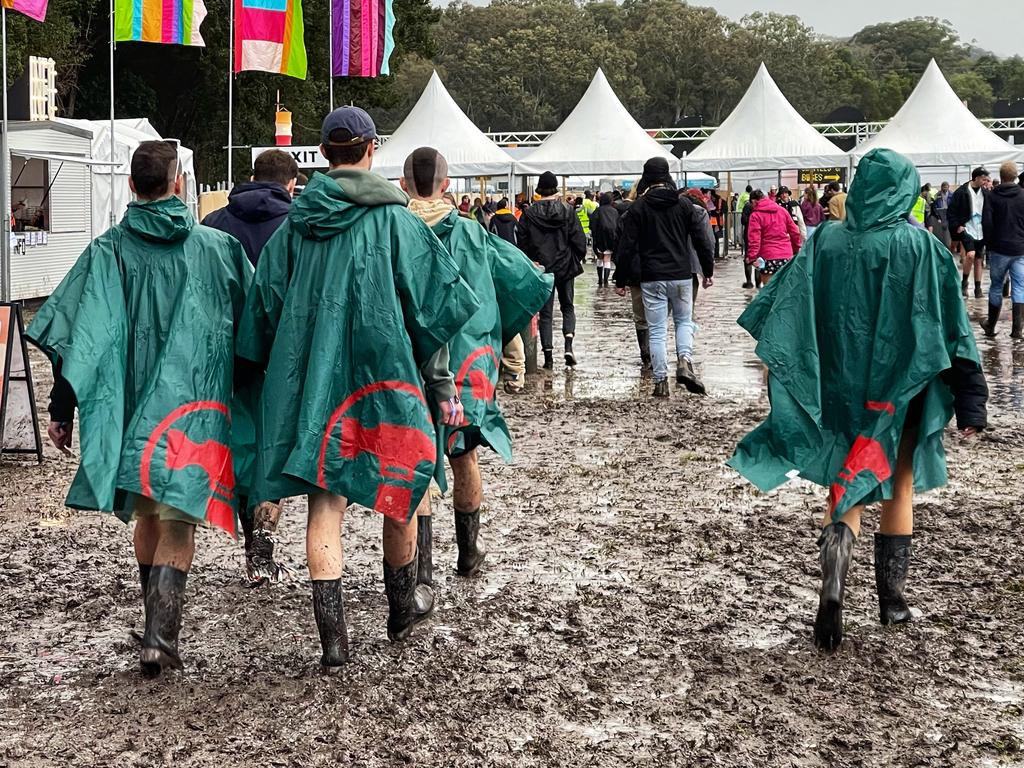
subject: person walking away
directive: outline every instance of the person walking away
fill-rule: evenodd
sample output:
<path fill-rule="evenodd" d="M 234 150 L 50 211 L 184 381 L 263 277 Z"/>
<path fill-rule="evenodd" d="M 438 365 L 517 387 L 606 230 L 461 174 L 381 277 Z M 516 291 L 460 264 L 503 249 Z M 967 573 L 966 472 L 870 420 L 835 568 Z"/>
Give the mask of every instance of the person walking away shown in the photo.
<path fill-rule="evenodd" d="M 956 270 L 945 248 L 926 231 L 906 223 L 920 188 L 919 174 L 907 158 L 885 148 L 866 153 L 852 184 L 845 223 L 826 226 L 752 302 L 737 321 L 757 340 L 757 353 L 768 367 L 771 410 L 766 420 L 743 439 L 728 463 L 762 491 L 770 491 L 796 475 L 829 489 L 828 509 L 819 541 L 822 581 L 813 639 L 820 649 L 835 649 L 842 642 L 846 579 L 865 506 L 881 501 L 882 510 L 874 547 L 875 581 L 882 625 L 900 624 L 912 618 L 904 592 L 912 552 L 914 495 L 946 483 L 943 431 L 954 412 L 964 437 L 986 428 L 987 387 L 964 305 L 959 297 Z"/>
<path fill-rule="evenodd" d="M 949 182 L 943 181 L 931 205 L 931 211 L 935 222 L 934 232 L 947 248 L 951 249 L 951 241 L 948 220 L 948 210 L 952 195 L 950 188 Z"/>
<path fill-rule="evenodd" d="M 984 260 L 984 234 L 983 225 L 984 209 L 989 193 L 985 188 L 990 182 L 990 175 L 984 167 L 977 167 L 972 172 L 972 179 L 959 187 L 953 194 L 950 200 L 947 216 L 951 239 L 960 243 L 963 252 L 961 293 L 967 298 L 970 278 L 973 270 L 975 298 L 981 298 L 983 294 L 981 286 Z"/>
<path fill-rule="evenodd" d="M 591 234 L 589 218 L 590 211 L 585 204 L 587 199 L 585 195 L 592 194 L 587 190 L 583 195 L 573 198 L 572 202 L 568 203 L 574 210 L 576 215 L 579 220 L 588 244 L 591 238 Z"/>
<path fill-rule="evenodd" d="M 699 226 L 705 230 L 712 243 L 714 243 L 714 236 L 710 221 L 710 213 L 707 207 L 707 198 L 704 192 L 694 187 L 679 192 L 679 198 L 682 203 L 689 203 L 694 207 L 696 215 L 700 222 Z M 692 274 L 692 295 L 691 314 L 695 311 L 699 290 L 703 276 L 699 260 L 692 242 L 692 237 L 688 237 L 686 243 L 687 251 L 690 258 Z"/>
<path fill-rule="evenodd" d="M 427 224 L 444 245 L 480 302 L 480 308 L 449 342 L 451 365 L 458 372 L 455 383 L 465 411 L 461 424 L 439 428 L 439 440 L 451 464 L 454 481 L 453 502 L 458 553 L 457 574 L 466 578 L 476 574 L 486 554 L 478 539 L 483 491 L 477 452 L 480 446 L 491 448 L 507 462 L 512 460 L 511 437 L 495 397 L 499 371 L 494 353 L 518 334 L 551 295 L 554 277 L 543 273 L 514 245 L 463 220 L 441 197 L 449 185 L 447 161 L 436 149 L 425 147 L 415 150 L 405 161 L 401 186 L 411 197 L 410 210 Z M 432 587 L 432 509 L 428 493 L 418 507 L 418 583 Z"/>
<path fill-rule="evenodd" d="M 407 209 L 408 197 L 399 188 L 371 171 L 376 128 L 366 111 L 349 105 L 332 111 L 322 123 L 320 149 L 331 170 L 315 174 L 286 221 L 263 249 L 239 333 L 239 354 L 266 369 L 259 409 L 254 499 L 308 495 L 306 547 L 315 618 L 322 647 L 321 668 L 336 673 L 349 658 L 342 583 L 343 564 L 342 523 L 349 500 L 383 514 L 383 574 L 388 606 L 387 635 L 394 643 L 402 640 L 433 611 L 433 591 L 418 583 L 416 510 L 438 468 L 436 424 L 459 425 L 464 412 L 449 367 L 447 344 L 479 309 L 479 303 L 445 248 L 424 223 Z"/>
<path fill-rule="evenodd" d="M 779 189 L 776 201 L 780 206 L 787 210 L 797 225 L 801 237 L 801 241 L 805 242 L 808 236 L 807 229 L 803 216 L 802 210 L 799 202 L 793 198 L 791 190 L 787 186 L 783 186 Z"/>
<path fill-rule="evenodd" d="M 235 185 L 229 195 L 228 205 L 205 216 L 203 224 L 230 234 L 241 243 L 250 262 L 255 267 L 263 247 L 286 219 L 297 187 L 299 173 L 297 164 L 292 154 L 272 148 L 263 152 L 255 159 L 252 181 Z M 240 515 L 246 562 L 246 576 L 249 583 L 256 586 L 281 580 L 289 571 L 275 562 L 276 529 L 280 516 L 280 500 L 265 501 L 253 509 L 246 499 L 240 499 Z"/>
<path fill-rule="evenodd" d="M 616 284 L 619 295 L 624 296 L 630 275 L 639 274 L 645 312 L 650 331 L 650 345 L 654 371 L 654 397 L 668 397 L 668 368 L 666 350 L 668 313 L 672 314 L 675 327 L 677 360 L 676 379 L 692 393 L 704 394 L 706 390 L 693 369 L 692 270 L 687 241 L 691 240 L 699 258 L 706 289 L 713 284 L 714 262 L 713 239 L 703 221 L 693 204 L 680 200 L 665 159 L 656 156 L 645 163 L 642 177 L 637 187 L 637 200 L 622 218 L 622 226 L 616 253 Z"/>
<path fill-rule="evenodd" d="M 709 191 L 709 198 L 707 203 L 707 207 L 709 214 L 709 220 L 715 240 L 715 257 L 716 261 L 722 259 L 722 251 L 721 244 L 727 216 L 725 200 L 720 195 L 717 189 L 713 188 Z"/>
<path fill-rule="evenodd" d="M 33 319 L 25 335 L 49 357 L 55 370 L 48 434 L 56 447 L 70 456 L 76 405 L 80 422 L 80 465 L 65 502 L 71 508 L 112 512 L 126 523 L 135 519 L 133 538 L 146 616 L 140 654 L 141 671 L 150 677 L 182 666 L 178 642 L 182 621 L 186 581 L 194 559 L 196 527 L 218 527 L 235 536 L 238 499 L 248 491 L 243 470 L 248 454 L 237 435 L 239 425 L 252 417 L 232 405 L 234 382 L 250 379 L 234 365 L 236 320 L 242 313 L 253 270 L 239 241 L 223 233 L 197 224 L 179 196 L 185 187 L 176 145 L 162 141 L 141 142 L 131 157 L 129 185 L 135 196 L 121 222 L 93 241 Z"/>
<path fill-rule="evenodd" d="M 753 207 L 748 226 L 748 250 L 747 259 L 758 271 L 760 285 L 764 286 L 778 270 L 787 264 L 800 249 L 802 240 L 796 223 L 786 209 L 764 196 L 762 190 L 755 190 L 752 196 Z"/>
<path fill-rule="evenodd" d="M 521 336 L 517 334 L 502 348 L 501 367 L 504 373 L 504 391 L 511 395 L 521 394 L 524 390 L 526 367 L 525 345 Z M 509 208 L 508 198 L 503 198 L 498 202 L 496 212 L 489 225 L 489 231 L 517 247 L 516 232 L 517 218 Z"/>
<path fill-rule="evenodd" d="M 639 351 L 642 376 L 647 376 L 653 372 L 650 344 L 649 326 L 644 307 L 640 277 L 639 264 L 636 259 L 631 259 L 628 263 L 620 264 L 613 252 L 613 261 L 615 265 L 614 278 L 617 288 L 617 293 L 621 296 L 625 294 L 624 285 L 630 294 L 632 315 Z M 637 185 L 633 185 L 628 196 L 620 200 L 623 205 L 613 205 L 619 213 L 619 230 L 616 237 L 616 253 L 618 249 L 618 234 L 621 233 L 622 220 L 635 201 Z"/>
<path fill-rule="evenodd" d="M 594 253 L 597 261 L 597 268 L 599 280 L 599 287 L 608 287 L 612 273 L 612 258 L 617 244 L 620 215 L 613 205 L 611 192 L 602 194 L 597 208 L 590 218 L 590 223 Z"/>
<path fill-rule="evenodd" d="M 565 363 L 567 367 L 575 367 L 577 360 L 573 347 L 576 325 L 574 302 L 574 281 L 583 271 L 582 263 L 586 253 L 587 241 L 581 225 L 573 210 L 559 199 L 557 178 L 552 172 L 544 172 L 539 178 L 536 191 L 539 199 L 524 212 L 517 225 L 517 242 L 520 248 L 529 258 L 554 276 L 554 286 L 551 296 L 540 312 L 540 334 L 546 371 L 553 369 L 553 322 L 554 300 L 557 293 L 561 313 Z"/>
<path fill-rule="evenodd" d="M 509 202 L 507 198 L 503 198 L 497 202 L 496 210 L 489 223 L 488 230 L 490 233 L 495 234 L 511 244 L 516 245 L 516 228 L 517 220 L 509 206 Z"/>
<path fill-rule="evenodd" d="M 750 289 L 755 287 L 754 283 L 755 273 L 753 262 L 749 260 L 748 256 L 749 252 L 748 229 L 749 222 L 753 209 L 753 192 L 751 192 L 751 196 L 743 207 L 741 213 L 740 219 L 742 236 L 742 252 L 744 260 L 744 271 L 745 281 L 742 286 L 745 289 Z M 763 198 L 764 194 L 762 190 L 756 190 L 761 194 L 758 196 Z M 761 281 L 757 276 L 757 283 Z"/>
<path fill-rule="evenodd" d="M 1009 273 L 1013 300 L 1011 337 L 1015 339 L 1024 338 L 1024 190 L 1017 184 L 1018 172 L 1015 161 L 1006 161 L 1000 168 L 1000 184 L 995 187 L 984 204 L 983 225 L 989 262 L 990 278 L 988 318 L 980 323 L 985 334 L 989 339 L 996 335 L 995 328 L 1001 312 L 1004 282 Z"/>
<path fill-rule="evenodd" d="M 826 186 L 827 200 L 822 200 L 822 205 L 826 213 L 827 220 L 832 221 L 844 221 L 846 215 L 845 208 L 847 196 L 838 182 L 831 182 Z"/>
<path fill-rule="evenodd" d="M 824 219 L 824 212 L 821 205 L 819 204 L 817 191 L 814 185 L 808 185 L 804 190 L 803 198 L 800 203 L 801 211 L 806 229 L 806 234 L 807 238 L 811 237 L 818 226 L 820 226 Z"/>

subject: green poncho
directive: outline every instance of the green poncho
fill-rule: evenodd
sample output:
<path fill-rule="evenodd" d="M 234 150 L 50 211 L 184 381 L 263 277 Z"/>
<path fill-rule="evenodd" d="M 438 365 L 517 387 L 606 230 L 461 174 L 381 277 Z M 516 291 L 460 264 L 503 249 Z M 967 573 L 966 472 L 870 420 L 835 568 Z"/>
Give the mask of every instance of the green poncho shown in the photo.
<path fill-rule="evenodd" d="M 62 360 L 62 372 L 77 396 L 80 424 L 81 462 L 65 503 L 72 508 L 112 511 L 127 521 L 132 510 L 132 494 L 142 495 L 176 508 L 201 523 L 213 524 L 234 534 L 238 495 L 246 490 L 235 483 L 245 459 L 237 428 L 232 451 L 231 413 L 235 323 L 241 315 L 252 270 L 240 244 L 231 236 L 196 224 L 186 206 L 176 196 L 159 202 L 130 204 L 122 222 L 94 241 L 39 311 L 25 334 L 55 361 Z"/>
<path fill-rule="evenodd" d="M 552 294 L 553 276 L 544 274 L 517 248 L 496 235 L 490 234 L 475 221 L 462 218 L 455 209 L 431 228 L 447 249 L 481 302 L 481 307 L 449 343 L 451 364 L 459 394 L 464 404 L 467 427 L 445 428 L 445 445 L 449 453 L 456 455 L 477 444 L 478 436 L 508 462 L 512 457 L 511 438 L 495 397 L 501 352 L 505 344 L 521 331 Z"/>
<path fill-rule="evenodd" d="M 266 377 L 257 419 L 257 461 L 253 499 L 267 500 L 325 489 L 399 520 L 407 520 L 424 494 L 437 465 L 436 432 L 418 368 L 453 337 L 480 306 L 446 250 L 427 226 L 406 209 L 408 197 L 392 184 L 366 171 L 347 170 L 315 175 L 293 205 L 288 218 L 262 252 L 238 342 L 240 354 L 266 366 Z"/>
<path fill-rule="evenodd" d="M 958 271 L 949 251 L 927 231 L 911 226 L 906 219 L 920 191 L 919 174 L 904 157 L 888 150 L 875 150 L 861 160 L 847 200 L 847 221 L 822 225 L 788 267 L 778 273 L 738 320 L 758 342 L 756 352 L 769 370 L 770 413 L 766 421 L 743 439 L 729 463 L 762 490 L 774 489 L 794 473 L 830 489 L 830 509 L 835 520 L 855 505 L 891 498 L 898 446 L 911 400 L 921 393 L 923 406 L 913 458 L 915 488 L 921 492 L 947 482 L 942 433 L 952 415 L 953 395 L 940 376 L 957 357 L 981 367 L 960 292 Z"/>

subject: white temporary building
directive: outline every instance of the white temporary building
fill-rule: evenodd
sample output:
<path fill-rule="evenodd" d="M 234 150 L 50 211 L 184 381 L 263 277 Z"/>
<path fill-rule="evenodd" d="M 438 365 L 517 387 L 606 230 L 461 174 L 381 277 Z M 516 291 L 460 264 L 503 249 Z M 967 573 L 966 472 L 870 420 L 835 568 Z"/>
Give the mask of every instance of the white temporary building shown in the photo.
<path fill-rule="evenodd" d="M 781 170 L 841 166 L 849 164 L 845 153 L 821 134 L 803 118 L 785 97 L 762 62 L 746 93 L 731 113 L 709 137 L 682 159 L 683 171 L 724 171 Z"/>
<path fill-rule="evenodd" d="M 598 69 L 590 85 L 577 105 L 556 131 L 522 160 L 532 174 L 548 171 L 561 176 L 589 176 L 640 175 L 644 162 L 652 157 L 661 156 L 667 160 L 673 173 L 679 171 L 679 162 L 668 147 L 661 145 L 642 128 L 619 101 L 602 70 Z"/>
<path fill-rule="evenodd" d="M 11 195 L 14 225 L 10 258 L 10 298 L 17 300 L 47 296 L 53 291 L 92 239 L 109 228 L 111 220 L 111 166 L 114 171 L 113 214 L 119 221 L 132 197 L 127 182 L 130 169 L 130 156 L 141 141 L 161 138 L 146 119 L 116 121 L 114 156 L 111 160 L 110 130 L 108 121 L 58 119 L 50 121 L 11 122 L 9 130 Z M 195 214 L 196 191 L 192 151 L 181 147 L 180 155 L 187 182 L 188 200 Z"/>
<path fill-rule="evenodd" d="M 1024 152 L 1001 138 L 981 123 L 956 95 L 934 60 L 932 59 L 914 90 L 897 113 L 879 133 L 851 150 L 850 155 L 857 161 L 874 148 L 888 148 L 906 155 L 916 166 L 966 166 L 1023 159 Z"/>
<path fill-rule="evenodd" d="M 512 172 L 514 160 L 473 124 L 450 95 L 435 70 L 417 102 L 400 126 L 375 154 L 373 170 L 390 180 L 402 177 L 405 159 L 418 147 L 429 146 L 439 150 L 448 162 L 450 177 L 474 177 L 507 176 Z"/>

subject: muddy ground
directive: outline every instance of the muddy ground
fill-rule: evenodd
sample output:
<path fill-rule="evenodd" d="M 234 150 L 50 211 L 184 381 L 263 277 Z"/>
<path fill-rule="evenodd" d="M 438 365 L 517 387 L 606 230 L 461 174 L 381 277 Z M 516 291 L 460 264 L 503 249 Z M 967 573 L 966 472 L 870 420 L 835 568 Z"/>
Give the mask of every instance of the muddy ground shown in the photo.
<path fill-rule="evenodd" d="M 242 549 L 220 534 L 204 533 L 189 586 L 182 648 L 188 669 L 153 682 L 140 678 L 128 630 L 141 624 L 140 597 L 128 528 L 106 515 L 69 513 L 60 504 L 76 464 L 48 448 L 43 465 L 0 461 L 0 768 L 56 766 L 524 766 L 1024 766 L 1024 658 L 1022 652 L 1021 414 L 1020 376 L 1024 355 L 1006 336 L 981 345 L 994 385 L 993 430 L 970 445 L 949 437 L 951 485 L 921 498 L 908 598 L 923 615 L 909 626 L 892 630 L 878 626 L 870 544 L 876 516 L 868 518 L 850 577 L 846 644 L 836 655 L 819 654 L 810 643 L 818 574 L 815 539 L 823 498 L 820 489 L 795 483 L 772 495 L 760 495 L 723 464 L 736 442 L 767 410 L 750 342 L 732 323 L 747 299 L 736 264 L 729 264 L 700 308 L 699 358 L 714 396 L 701 400 L 676 392 L 668 402 L 653 401 L 638 375 L 626 302 L 595 288 L 591 272 L 580 286 L 580 370 L 531 380 L 528 394 L 504 401 L 518 450 L 514 465 L 486 460 L 484 530 L 491 552 L 486 573 L 471 582 L 453 578 L 454 546 L 449 505 L 440 501 L 435 522 L 439 604 L 434 620 L 402 646 L 386 641 L 378 517 L 355 509 L 348 515 L 346 581 L 354 660 L 342 678 L 322 678 L 307 583 L 302 580 L 253 591 L 242 585 Z M 301 573 L 304 565 L 302 499 L 287 503 L 280 555 Z M 48 377 L 34 356 L 42 390 Z"/>

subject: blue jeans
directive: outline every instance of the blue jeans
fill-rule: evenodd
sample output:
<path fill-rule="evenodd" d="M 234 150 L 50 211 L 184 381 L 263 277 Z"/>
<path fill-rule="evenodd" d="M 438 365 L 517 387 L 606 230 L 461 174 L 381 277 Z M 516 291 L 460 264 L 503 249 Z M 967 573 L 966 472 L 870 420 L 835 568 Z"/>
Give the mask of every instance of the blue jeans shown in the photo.
<path fill-rule="evenodd" d="M 991 281 L 989 293 L 989 304 L 995 307 L 1002 307 L 1002 290 L 1008 271 L 1010 276 L 1012 298 L 1013 304 L 1024 304 L 1024 255 L 1009 256 L 990 251 L 988 255 Z"/>
<path fill-rule="evenodd" d="M 670 310 L 674 321 L 677 357 L 691 358 L 693 350 L 694 326 L 692 319 L 693 297 L 693 279 L 681 280 L 645 282 L 641 285 L 645 313 L 649 328 L 649 338 L 655 382 L 668 379 L 667 344 L 667 327 L 668 315 Z"/>

